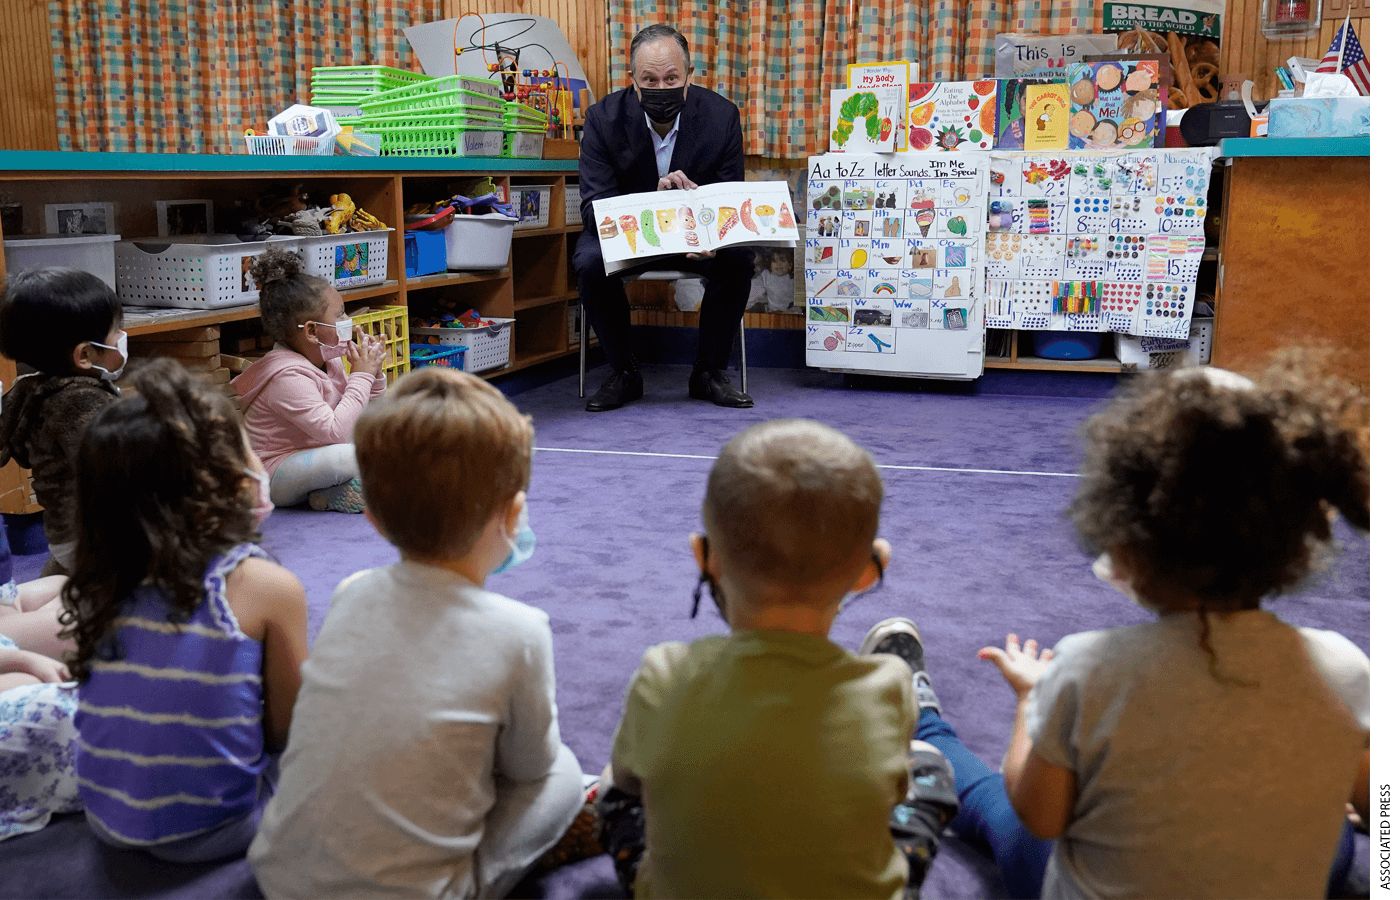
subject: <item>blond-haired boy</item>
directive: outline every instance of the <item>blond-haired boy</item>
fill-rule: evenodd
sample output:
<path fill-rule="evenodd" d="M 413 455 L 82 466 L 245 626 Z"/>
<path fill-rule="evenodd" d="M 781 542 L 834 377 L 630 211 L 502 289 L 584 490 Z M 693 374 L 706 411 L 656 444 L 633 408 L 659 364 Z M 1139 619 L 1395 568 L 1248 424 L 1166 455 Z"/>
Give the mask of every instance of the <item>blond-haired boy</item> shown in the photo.
<path fill-rule="evenodd" d="M 340 584 L 304 672 L 278 785 L 248 857 L 267 897 L 503 896 L 565 832 L 583 805 L 583 781 L 577 759 L 558 737 L 551 630 L 544 612 L 485 590 L 485 578 L 516 554 L 530 472 L 533 427 L 498 390 L 475 376 L 430 366 L 401 379 L 360 417 L 354 435 L 368 517 L 403 556 L 397 564 L 358 573 Z"/>
<path fill-rule="evenodd" d="M 829 629 L 846 596 L 875 585 L 890 557 L 890 544 L 876 537 L 884 488 L 869 454 L 826 425 L 800 420 L 775 420 L 749 428 L 727 443 L 710 474 L 703 509 L 706 534 L 690 536 L 702 583 L 707 583 L 732 634 L 658 645 L 647 650 L 633 678 L 598 806 L 620 879 L 640 897 L 897 897 L 921 882 L 941 830 L 957 811 L 951 770 L 936 749 L 923 744 L 911 757 L 911 740 L 918 711 L 911 669 L 893 655 L 856 656 L 828 640 Z"/>

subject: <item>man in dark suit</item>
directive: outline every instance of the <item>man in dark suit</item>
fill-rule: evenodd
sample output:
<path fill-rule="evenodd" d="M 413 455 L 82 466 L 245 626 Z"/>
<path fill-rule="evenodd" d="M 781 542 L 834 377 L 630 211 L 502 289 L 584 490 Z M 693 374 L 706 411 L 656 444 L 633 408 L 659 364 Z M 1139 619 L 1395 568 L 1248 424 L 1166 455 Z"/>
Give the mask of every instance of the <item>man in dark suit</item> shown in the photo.
<path fill-rule="evenodd" d="M 652 25 L 637 33 L 629 48 L 632 86 L 612 93 L 588 109 L 581 146 L 579 175 L 584 225 L 573 256 L 581 300 L 613 372 L 587 403 L 588 411 L 612 410 L 642 396 L 642 380 L 630 343 L 630 312 L 620 274 L 606 275 L 592 204 L 594 200 L 631 193 L 673 189 L 685 190 L 716 182 L 744 180 L 743 144 L 738 107 L 716 93 L 689 82 L 693 73 L 686 38 L 671 26 Z M 698 351 L 689 385 L 689 396 L 729 407 L 751 407 L 754 401 L 732 384 L 724 373 L 749 294 L 753 255 L 747 248 L 727 248 L 711 253 L 658 257 L 625 271 L 680 269 L 698 273 L 707 280 L 700 315 Z"/>

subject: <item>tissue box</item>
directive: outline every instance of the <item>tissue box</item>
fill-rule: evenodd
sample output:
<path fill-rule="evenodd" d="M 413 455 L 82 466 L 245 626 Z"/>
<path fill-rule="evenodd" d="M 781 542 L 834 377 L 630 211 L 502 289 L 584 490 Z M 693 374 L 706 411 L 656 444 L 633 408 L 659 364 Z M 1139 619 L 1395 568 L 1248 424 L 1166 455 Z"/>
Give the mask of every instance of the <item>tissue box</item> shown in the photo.
<path fill-rule="evenodd" d="M 1293 99 L 1277 98 L 1269 104 L 1268 136 L 1284 138 L 1319 138 L 1370 135 L 1370 97 L 1318 97 Z"/>

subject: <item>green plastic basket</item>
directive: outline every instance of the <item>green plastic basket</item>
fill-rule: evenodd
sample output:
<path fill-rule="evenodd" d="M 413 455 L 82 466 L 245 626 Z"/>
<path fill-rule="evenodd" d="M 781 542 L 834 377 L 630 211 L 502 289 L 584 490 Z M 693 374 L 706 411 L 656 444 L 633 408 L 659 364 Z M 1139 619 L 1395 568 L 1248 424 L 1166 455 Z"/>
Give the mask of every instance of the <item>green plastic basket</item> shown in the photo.
<path fill-rule="evenodd" d="M 499 133 L 500 129 L 477 128 L 458 125 L 442 127 L 430 126 L 405 127 L 373 126 L 361 129 L 381 135 L 380 153 L 384 156 L 458 156 L 463 134 L 467 132 L 495 131 Z"/>
<path fill-rule="evenodd" d="M 513 101 L 505 103 L 505 113 L 507 117 L 514 116 L 518 118 L 534 119 L 543 122 L 548 122 L 548 115 L 533 107 Z"/>
<path fill-rule="evenodd" d="M 458 75 L 444 78 L 432 79 L 420 83 L 381 92 L 377 95 L 366 100 L 373 103 L 400 103 L 420 98 L 466 91 L 495 105 L 502 104 L 500 87 L 495 83 L 487 80 Z"/>
<path fill-rule="evenodd" d="M 357 126 L 361 130 L 375 132 L 387 128 L 474 128 L 484 130 L 500 130 L 503 124 L 499 118 L 472 115 L 468 112 L 444 110 L 411 115 L 367 116 L 361 118 Z"/>
<path fill-rule="evenodd" d="M 387 91 L 431 80 L 429 75 L 383 66 L 347 66 L 343 67 L 312 67 L 312 89 L 325 88 L 325 93 L 355 92 L 366 93 Z"/>
<path fill-rule="evenodd" d="M 479 109 L 499 117 L 503 105 L 498 101 L 479 93 L 465 90 L 457 90 L 423 95 L 388 101 L 367 98 L 359 103 L 365 114 L 379 116 L 421 113 L 427 111 Z"/>

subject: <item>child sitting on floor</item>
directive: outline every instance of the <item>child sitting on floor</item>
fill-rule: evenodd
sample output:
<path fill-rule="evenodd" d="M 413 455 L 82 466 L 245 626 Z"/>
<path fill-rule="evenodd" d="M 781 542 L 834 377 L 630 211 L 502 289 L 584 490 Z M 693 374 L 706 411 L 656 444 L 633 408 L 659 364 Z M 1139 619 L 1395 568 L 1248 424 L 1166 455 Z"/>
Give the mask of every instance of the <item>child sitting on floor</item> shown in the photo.
<path fill-rule="evenodd" d="M 647 650 L 631 683 L 598 805 L 620 880 L 639 897 L 916 897 L 946 821 L 957 811 L 947 761 L 927 744 L 910 748 L 917 706 L 909 668 L 888 656 L 857 657 L 827 639 L 843 599 L 876 583 L 891 555 L 888 543 L 876 537 L 884 486 L 869 455 L 836 431 L 812 421 L 775 420 L 749 428 L 727 443 L 710 474 L 702 513 L 707 534 L 690 536 L 695 559 L 732 634 L 658 645 Z"/>
<path fill-rule="evenodd" d="M 368 337 L 347 317 L 342 296 L 324 279 L 304 272 L 301 256 L 274 246 L 253 260 L 250 273 L 260 290 L 259 303 L 263 328 L 276 340 L 275 348 L 232 381 L 245 408 L 248 433 L 254 449 L 271 478 L 271 498 L 278 507 L 308 502 L 313 509 L 357 513 L 364 509 L 351 435 L 356 421 L 368 402 L 384 392 L 386 381 L 382 368 L 385 352 L 382 337 Z M 350 369 L 348 376 L 340 357 L 348 358 Z"/>
<path fill-rule="evenodd" d="M 1070 511 L 1087 545 L 1101 553 L 1094 572 L 1158 617 L 1148 624 L 1070 635 L 1049 652 L 1009 634 L 1005 648 L 985 647 L 978 655 L 995 663 L 1017 695 L 1015 724 L 1004 762 L 1006 796 L 951 750 L 968 822 L 995 850 L 1027 843 L 1027 831 L 1056 841 L 1042 880 L 1045 897 L 1323 897 L 1348 872 L 1353 854 L 1346 802 L 1364 813 L 1369 789 L 1369 663 L 1360 649 L 1338 633 L 1291 626 L 1260 608 L 1262 602 L 1299 583 L 1326 558 L 1334 509 L 1363 530 L 1369 526 L 1368 465 L 1352 434 L 1337 423 L 1336 404 L 1351 392 L 1283 365 L 1256 384 L 1236 374 L 1208 368 L 1139 375 L 1105 411 L 1088 420 L 1084 481 Z M 1022 882 L 1039 879 L 1030 854 L 1022 854 Z M 957 739 L 939 718 L 933 743 Z M 1004 873 L 1016 862 L 998 855 Z"/>
<path fill-rule="evenodd" d="M 307 612 L 304 591 L 294 575 L 270 561 L 254 542 L 265 476 L 249 450 L 236 410 L 226 396 L 199 383 L 172 360 L 156 359 L 134 376 L 133 395 L 106 408 L 89 423 L 76 457 L 79 536 L 74 573 L 62 593 L 65 623 L 77 649 L 69 668 L 79 683 L 77 774 L 89 823 L 99 838 L 117 847 L 145 849 L 160 859 L 187 862 L 214 860 L 245 853 L 272 786 L 270 753 L 284 744 L 307 650 Z"/>
<path fill-rule="evenodd" d="M 386 397 L 366 410 L 354 432 L 369 520 L 401 552 L 402 562 L 356 574 L 339 585 L 305 671 L 279 787 L 248 857 L 267 897 L 503 897 L 574 822 L 584 802 L 584 783 L 575 755 L 559 740 L 552 638 L 546 613 L 486 590 L 485 580 L 523 559 L 533 427 L 497 389 L 473 375 L 429 366 L 398 380 Z"/>
<path fill-rule="evenodd" d="M 43 525 L 51 556 L 43 575 L 67 574 L 72 570 L 75 541 L 72 456 L 86 424 L 95 413 L 118 398 L 118 390 L 112 383 L 121 372 L 127 359 L 126 334 L 121 330 L 122 307 L 115 291 L 95 275 L 73 269 L 45 268 L 20 272 L 12 277 L 0 303 L 0 349 L 4 355 L 38 371 L 18 378 L 4 395 L 0 421 L 0 466 L 11 460 L 30 470 L 36 500 L 44 508 Z"/>
<path fill-rule="evenodd" d="M 9 578 L 10 560 L 3 528 L 0 524 L 0 576 L 6 579 L 0 586 L 0 798 L 0 840 L 43 828 L 54 814 L 82 810 L 73 762 L 75 697 L 63 657 L 72 650 L 72 643 L 58 638 L 59 591 L 67 580 L 64 576 L 48 576 L 18 586 Z"/>

